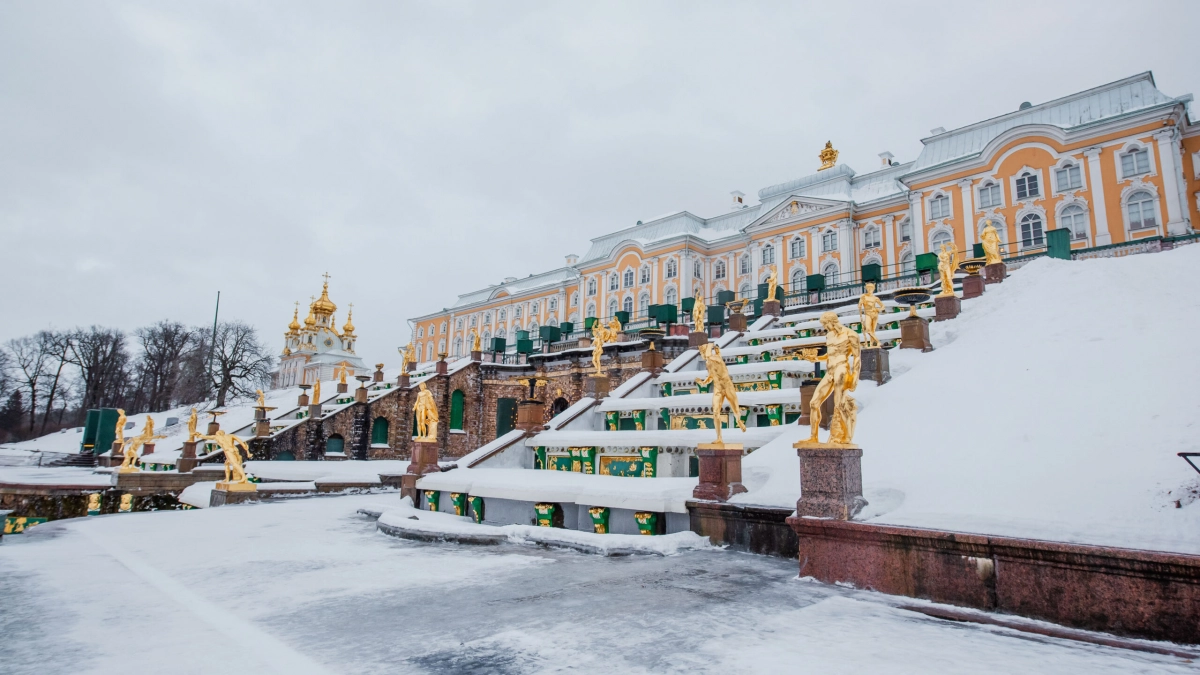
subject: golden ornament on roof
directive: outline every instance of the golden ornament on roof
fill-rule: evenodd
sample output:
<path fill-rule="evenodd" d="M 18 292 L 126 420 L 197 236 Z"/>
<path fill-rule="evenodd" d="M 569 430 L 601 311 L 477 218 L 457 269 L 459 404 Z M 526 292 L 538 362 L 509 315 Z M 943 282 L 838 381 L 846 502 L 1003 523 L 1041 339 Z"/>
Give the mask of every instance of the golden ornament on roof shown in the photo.
<path fill-rule="evenodd" d="M 326 272 L 324 276 L 325 280 L 322 292 L 321 297 L 314 302 L 310 308 L 312 312 L 319 314 L 330 315 L 337 310 L 336 304 L 331 301 L 328 295 L 328 280 L 329 276 Z"/>
<path fill-rule="evenodd" d="M 288 326 L 289 334 L 295 334 L 300 330 L 301 326 L 298 319 L 298 300 L 295 305 L 293 318 L 291 322 Z"/>
<path fill-rule="evenodd" d="M 822 164 L 818 170 L 819 171 L 831 168 L 835 166 L 838 158 L 839 152 L 832 147 L 831 141 L 827 141 L 824 148 L 819 154 L 818 156 Z"/>
<path fill-rule="evenodd" d="M 348 309 L 347 320 L 342 329 L 343 333 L 348 336 L 352 336 L 356 327 L 352 324 L 352 313 L 353 303 L 349 303 Z"/>

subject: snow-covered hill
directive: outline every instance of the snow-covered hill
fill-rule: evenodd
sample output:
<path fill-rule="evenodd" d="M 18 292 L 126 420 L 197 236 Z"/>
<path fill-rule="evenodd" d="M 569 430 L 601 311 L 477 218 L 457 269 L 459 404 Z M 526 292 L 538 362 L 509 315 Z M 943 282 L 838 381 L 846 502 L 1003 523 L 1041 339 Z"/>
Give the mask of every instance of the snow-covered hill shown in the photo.
<path fill-rule="evenodd" d="M 1002 535 L 1200 553 L 1200 479 L 1176 453 L 1200 449 L 1200 361 L 1193 343 L 1200 330 L 1200 299 L 1192 288 L 1191 275 L 1200 268 L 1200 245 L 1158 254 L 1086 261 L 1036 260 L 978 299 L 966 302 L 958 320 L 932 325 L 933 353 L 893 350 L 891 360 L 894 380 L 881 388 L 865 382 L 855 394 L 861 405 L 856 441 L 863 447 L 862 471 L 866 496 L 871 503 L 861 517 L 876 522 Z M 798 462 L 788 434 L 745 458 L 745 479 L 751 490 L 734 501 L 793 506 L 799 493 Z"/>

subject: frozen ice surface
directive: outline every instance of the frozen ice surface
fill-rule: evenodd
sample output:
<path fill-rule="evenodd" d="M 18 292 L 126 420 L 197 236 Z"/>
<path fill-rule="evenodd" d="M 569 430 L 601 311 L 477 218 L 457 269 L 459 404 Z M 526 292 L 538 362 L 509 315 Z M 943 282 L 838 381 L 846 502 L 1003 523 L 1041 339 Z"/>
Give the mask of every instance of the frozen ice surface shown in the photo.
<path fill-rule="evenodd" d="M 1196 671 L 1179 659 L 1036 636 L 1000 628 L 945 622 L 895 608 L 896 598 L 796 580 L 797 562 L 718 550 L 691 551 L 668 557 L 639 555 L 618 558 L 508 544 L 489 547 L 407 541 L 383 535 L 357 509 L 399 504 L 396 494 L 322 497 L 181 512 L 137 513 L 52 522 L 3 540 L 0 551 L 0 670 L 7 675 L 71 673 L 600 673 L 811 672 L 834 673 L 1180 673 Z"/>

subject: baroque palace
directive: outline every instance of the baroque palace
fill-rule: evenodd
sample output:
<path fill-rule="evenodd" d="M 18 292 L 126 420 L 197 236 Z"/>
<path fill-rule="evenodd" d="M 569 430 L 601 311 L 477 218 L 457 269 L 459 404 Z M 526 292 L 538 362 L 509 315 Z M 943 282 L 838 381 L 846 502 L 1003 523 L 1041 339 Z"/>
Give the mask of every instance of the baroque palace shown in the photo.
<path fill-rule="evenodd" d="M 734 191 L 729 213 L 704 218 L 683 210 L 594 239 L 585 256 L 568 255 L 564 267 L 463 294 L 451 308 L 411 319 L 417 358 L 432 362 L 440 353 L 463 357 L 477 335 L 488 350 L 492 337 L 505 338 L 511 350 L 517 330 L 537 337 L 539 328 L 594 317 L 606 319 L 627 311 L 629 319 L 644 317 L 652 305 L 673 305 L 698 294 L 711 299 L 723 290 L 751 298 L 774 266 L 787 293 L 912 273 L 924 255 L 948 241 L 969 254 L 987 220 L 999 228 L 1006 257 L 1046 250 L 1049 230 L 1068 230 L 1071 249 L 1094 248 L 1189 232 L 1200 215 L 1200 125 L 1190 124 L 1186 112 L 1192 95 L 1173 97 L 1159 91 L 1150 72 L 1144 73 L 1038 105 L 1022 104 L 1018 110 L 953 130 L 933 129 L 917 159 L 898 164 L 888 152 L 881 153 L 882 167 L 863 175 L 836 161 L 837 152 L 828 144 L 820 156 L 822 166 L 816 173 L 761 189 L 758 204 L 745 204 L 743 193 Z"/>

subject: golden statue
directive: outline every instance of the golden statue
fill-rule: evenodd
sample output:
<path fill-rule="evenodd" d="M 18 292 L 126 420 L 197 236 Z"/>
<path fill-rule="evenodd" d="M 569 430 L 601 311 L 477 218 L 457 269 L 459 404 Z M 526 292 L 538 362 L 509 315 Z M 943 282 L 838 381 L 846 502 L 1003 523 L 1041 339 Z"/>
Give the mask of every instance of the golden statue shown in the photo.
<path fill-rule="evenodd" d="M 863 329 L 863 333 L 867 347 L 878 347 L 880 343 L 876 335 L 878 317 L 884 306 L 882 302 L 873 292 L 876 286 L 874 282 L 866 282 L 864 286 L 864 292 L 860 297 L 858 304 L 860 319 Z"/>
<path fill-rule="evenodd" d="M 478 332 L 473 333 L 472 344 L 472 351 L 477 352 L 482 351 L 481 338 Z"/>
<path fill-rule="evenodd" d="M 99 493 L 92 493 L 88 495 L 87 510 L 90 512 L 95 511 L 99 511 L 101 507 L 101 497 Z"/>
<path fill-rule="evenodd" d="M 826 361 L 826 372 L 814 391 L 809 404 L 811 435 L 806 444 L 827 445 L 849 445 L 852 439 L 856 418 L 856 403 L 848 394 L 856 388 L 861 366 L 861 349 L 859 335 L 840 323 L 837 315 L 832 312 L 824 312 L 819 320 L 826 331 L 826 354 L 818 357 L 810 352 L 805 354 L 806 361 Z M 828 444 L 821 444 L 818 437 L 822 405 L 832 393 L 834 400 L 834 410 L 830 428 L 831 433 Z M 853 365 L 849 362 L 853 356 Z"/>
<path fill-rule="evenodd" d="M 822 164 L 818 170 L 819 171 L 835 167 L 839 152 L 832 147 L 831 141 L 827 141 L 824 148 L 819 154 L 818 156 Z"/>
<path fill-rule="evenodd" d="M 187 425 L 188 435 L 188 442 L 194 443 L 198 439 L 197 426 L 198 421 L 196 409 L 193 407 L 190 414 Z"/>
<path fill-rule="evenodd" d="M 242 456 L 238 448 L 244 449 L 248 457 L 250 453 L 248 446 L 242 439 L 223 430 L 218 430 L 214 435 L 201 435 L 202 439 L 215 443 L 224 452 L 225 481 L 217 483 L 217 489 L 229 491 L 253 491 L 257 488 L 250 483 L 244 469 Z"/>
<path fill-rule="evenodd" d="M 417 360 L 413 344 L 411 341 L 404 347 L 398 347 L 397 352 L 402 355 L 401 373 L 408 372 L 408 364 L 412 363 L 415 364 Z"/>
<path fill-rule="evenodd" d="M 124 432 L 127 421 L 126 415 L 124 409 L 117 409 L 118 417 L 115 427 L 114 438 L 117 443 L 124 443 Z"/>
<path fill-rule="evenodd" d="M 344 361 L 339 364 L 340 366 L 340 375 L 338 376 L 338 380 L 340 384 L 347 384 L 348 367 L 348 363 Z"/>
<path fill-rule="evenodd" d="M 125 493 L 121 495 L 119 506 L 119 512 L 124 513 L 132 512 L 132 495 L 129 493 Z"/>
<path fill-rule="evenodd" d="M 415 440 L 423 442 L 436 442 L 437 438 L 438 413 L 437 406 L 432 394 L 428 389 L 425 383 L 421 382 L 419 386 L 419 391 L 414 406 L 414 412 L 417 430 L 417 436 Z"/>
<path fill-rule="evenodd" d="M 264 409 L 267 408 L 264 391 L 258 388 L 257 393 L 257 405 L 256 407 Z"/>
<path fill-rule="evenodd" d="M 154 434 L 154 422 L 152 417 L 147 416 L 145 424 L 141 433 L 129 439 L 122 447 L 124 458 L 118 470 L 119 473 L 131 473 L 140 471 L 136 465 L 141 447 L 158 439 L 165 439 L 166 436 Z"/>
<path fill-rule="evenodd" d="M 767 280 L 768 287 L 767 300 L 776 300 L 776 291 L 778 287 L 777 265 L 772 265 L 770 274 Z"/>
<path fill-rule="evenodd" d="M 600 364 L 604 345 L 614 342 L 618 337 L 621 331 L 621 326 L 619 321 L 614 317 L 607 326 L 598 320 L 593 324 L 592 331 L 592 363 L 596 370 L 595 375 L 599 376 L 603 374 Z"/>
<path fill-rule="evenodd" d="M 313 404 L 321 404 L 321 396 L 320 381 L 319 376 L 318 378 L 313 386 L 313 394 L 311 400 Z"/>
<path fill-rule="evenodd" d="M 990 219 L 985 222 L 985 226 L 981 234 L 981 241 L 985 253 L 986 265 L 1000 264 L 1002 261 L 1000 250 L 1001 242 L 999 233 L 993 225 Z"/>
<path fill-rule="evenodd" d="M 693 332 L 702 332 L 705 328 L 707 309 L 700 291 L 697 289 L 694 300 L 694 304 L 692 312 L 693 326 Z"/>
<path fill-rule="evenodd" d="M 720 348 L 714 343 L 704 343 L 698 349 L 706 364 L 707 374 L 705 378 L 695 380 L 697 385 L 704 386 L 712 383 L 712 413 L 714 425 L 717 432 L 716 445 L 723 445 L 721 419 L 723 404 L 728 403 L 731 407 L 737 426 L 743 431 L 747 430 L 741 418 L 741 410 L 738 404 L 737 390 L 731 379 L 726 365 L 721 357 Z"/>
<path fill-rule="evenodd" d="M 961 262 L 958 256 L 958 253 L 950 242 L 942 243 L 937 255 L 939 262 L 939 270 L 941 285 L 941 291 L 937 297 L 953 297 L 955 294 L 953 288 L 953 275 Z"/>

